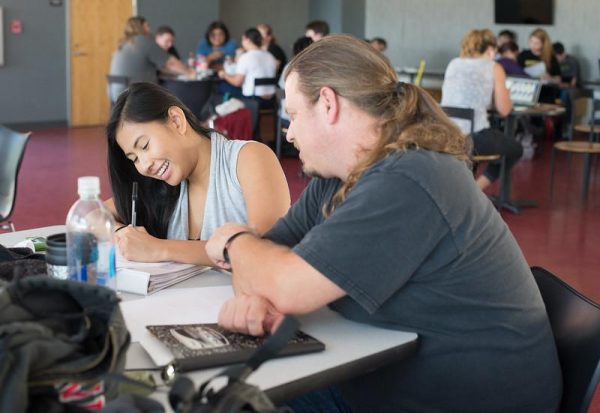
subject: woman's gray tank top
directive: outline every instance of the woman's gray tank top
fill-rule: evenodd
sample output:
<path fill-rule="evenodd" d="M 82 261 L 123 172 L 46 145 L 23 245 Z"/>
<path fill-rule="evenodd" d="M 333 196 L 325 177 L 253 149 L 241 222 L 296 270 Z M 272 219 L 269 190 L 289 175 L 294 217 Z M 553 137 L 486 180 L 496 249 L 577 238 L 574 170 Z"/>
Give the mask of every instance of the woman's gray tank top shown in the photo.
<path fill-rule="evenodd" d="M 442 96 L 441 105 L 465 108 L 471 108 L 475 110 L 474 123 L 474 133 L 489 127 L 487 109 L 491 106 L 494 86 L 493 75 L 493 66 L 496 62 L 482 58 L 455 58 L 449 64 L 446 70 L 442 90 Z M 468 121 L 453 119 L 466 135 L 470 133 L 470 125 Z"/>
<path fill-rule="evenodd" d="M 188 234 L 189 219 L 188 210 L 188 184 L 186 179 L 181 184 L 180 195 L 170 220 L 168 230 L 168 239 L 186 240 L 191 239 L 207 240 L 218 227 L 228 222 L 247 223 L 247 210 L 241 187 L 237 175 L 237 161 L 240 150 L 248 141 L 229 140 L 217 133 L 211 133 L 211 160 L 208 191 L 206 197 L 202 229 L 200 234 Z"/>

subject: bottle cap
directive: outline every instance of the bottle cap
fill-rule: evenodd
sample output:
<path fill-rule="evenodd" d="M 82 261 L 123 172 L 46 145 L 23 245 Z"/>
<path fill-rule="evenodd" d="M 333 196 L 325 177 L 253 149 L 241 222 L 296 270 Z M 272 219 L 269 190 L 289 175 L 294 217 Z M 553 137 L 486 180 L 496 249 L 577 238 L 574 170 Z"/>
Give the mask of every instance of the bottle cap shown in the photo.
<path fill-rule="evenodd" d="M 93 176 L 88 176 L 84 177 L 78 177 L 78 193 L 80 197 L 89 196 L 96 196 L 100 194 L 100 182 L 99 177 Z"/>

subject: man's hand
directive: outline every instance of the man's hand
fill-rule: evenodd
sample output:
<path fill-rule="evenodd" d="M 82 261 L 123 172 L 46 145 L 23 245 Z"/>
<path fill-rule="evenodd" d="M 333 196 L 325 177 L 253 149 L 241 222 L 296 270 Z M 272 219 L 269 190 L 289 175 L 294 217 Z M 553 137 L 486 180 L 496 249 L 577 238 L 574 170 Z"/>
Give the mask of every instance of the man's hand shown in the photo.
<path fill-rule="evenodd" d="M 161 254 L 162 250 L 159 244 L 161 240 L 152 236 L 146 231 L 144 227 L 139 226 L 133 227 L 130 225 L 115 233 L 115 240 L 119 253 L 125 258 L 130 261 L 151 262 L 163 261 Z"/>
<path fill-rule="evenodd" d="M 219 325 L 228 330 L 255 336 L 261 336 L 268 332 L 273 333 L 283 321 L 284 315 L 277 311 L 271 303 L 263 297 L 252 295 L 241 294 L 232 298 L 225 302 L 220 311 L 219 318 Z"/>
<path fill-rule="evenodd" d="M 228 223 L 216 229 L 208 240 L 205 248 L 208 256 L 217 266 L 227 269 L 231 269 L 231 265 L 225 262 L 223 255 L 223 251 L 226 243 L 232 235 L 242 231 L 246 231 L 253 232 L 251 228 L 244 225 L 233 223 Z"/>

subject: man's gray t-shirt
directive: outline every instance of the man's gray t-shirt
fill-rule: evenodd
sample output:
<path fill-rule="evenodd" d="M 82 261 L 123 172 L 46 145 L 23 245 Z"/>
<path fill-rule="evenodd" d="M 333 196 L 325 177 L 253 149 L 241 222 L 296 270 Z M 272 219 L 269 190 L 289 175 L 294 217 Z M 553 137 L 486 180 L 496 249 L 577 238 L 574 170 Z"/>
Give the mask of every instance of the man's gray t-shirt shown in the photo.
<path fill-rule="evenodd" d="M 349 294 L 329 305 L 347 318 L 384 327 L 417 332 L 420 337 L 419 349 L 415 357 L 343 384 L 343 396 L 356 412 L 370 411 L 543 412 L 556 410 L 561 396 L 561 373 L 552 334 L 541 297 L 529 268 L 514 238 L 487 198 L 477 187 L 467 166 L 451 156 L 423 150 L 411 150 L 389 156 L 366 171 L 328 219 L 323 218 L 322 209 L 341 185 L 337 179 L 314 179 L 294 206 L 266 235 L 270 240 L 293 247 L 293 251 Z"/>
<path fill-rule="evenodd" d="M 129 77 L 130 83 L 139 82 L 157 82 L 157 71 L 164 66 L 170 55 L 156 44 L 153 38 L 143 35 L 138 35 L 133 38 L 131 42 L 126 42 L 121 48 L 114 52 L 111 63 L 110 74 L 125 76 Z M 110 93 L 114 101 L 124 89 L 124 86 L 115 84 L 111 86 Z"/>

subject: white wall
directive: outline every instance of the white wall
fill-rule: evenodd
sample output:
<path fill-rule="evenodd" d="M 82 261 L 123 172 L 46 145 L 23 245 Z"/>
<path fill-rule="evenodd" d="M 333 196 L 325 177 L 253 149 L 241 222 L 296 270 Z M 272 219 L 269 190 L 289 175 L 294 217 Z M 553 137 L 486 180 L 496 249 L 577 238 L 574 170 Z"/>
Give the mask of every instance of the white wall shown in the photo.
<path fill-rule="evenodd" d="M 505 28 L 515 31 L 518 35 L 518 43 L 521 48 L 527 48 L 527 39 L 530 32 L 538 26 L 527 25 L 494 25 L 494 0 L 366 0 L 366 37 L 380 36 L 386 38 L 388 45 L 387 54 L 396 67 L 417 66 L 420 59 L 425 57 L 428 70 L 443 70 L 451 58 L 458 55 L 462 36 L 467 30 L 475 28 L 488 28 L 496 33 Z M 554 25 L 542 26 L 549 34 L 553 41 L 562 41 L 568 52 L 579 58 L 582 66 L 582 75 L 584 79 L 596 79 L 600 77 L 598 70 L 598 61 L 600 54 L 600 3 L 596 0 L 555 0 Z"/>

